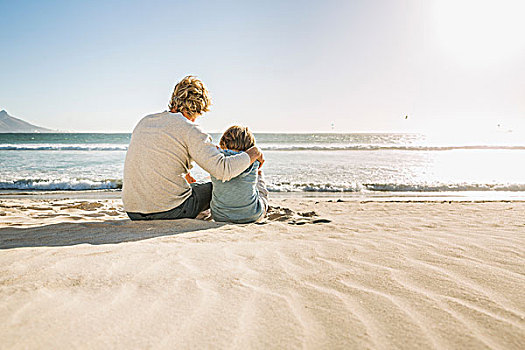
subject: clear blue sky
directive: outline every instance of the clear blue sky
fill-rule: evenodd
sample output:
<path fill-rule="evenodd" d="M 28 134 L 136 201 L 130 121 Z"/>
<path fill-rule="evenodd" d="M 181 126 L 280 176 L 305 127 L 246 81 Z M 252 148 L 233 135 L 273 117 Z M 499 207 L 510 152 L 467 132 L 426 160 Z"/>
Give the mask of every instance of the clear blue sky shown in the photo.
<path fill-rule="evenodd" d="M 235 123 L 247 125 L 256 131 L 332 131 L 346 132 L 446 130 L 453 128 L 482 130 L 501 124 L 517 130 L 525 126 L 525 29 L 521 15 L 525 7 L 520 0 L 363 1 L 9 1 L 0 0 L 2 19 L 0 34 L 0 109 L 5 109 L 12 115 L 42 126 L 61 130 L 129 132 L 143 115 L 165 110 L 174 84 L 186 74 L 198 75 L 208 85 L 214 102 L 213 110 L 199 120 L 207 131 L 220 131 Z"/>

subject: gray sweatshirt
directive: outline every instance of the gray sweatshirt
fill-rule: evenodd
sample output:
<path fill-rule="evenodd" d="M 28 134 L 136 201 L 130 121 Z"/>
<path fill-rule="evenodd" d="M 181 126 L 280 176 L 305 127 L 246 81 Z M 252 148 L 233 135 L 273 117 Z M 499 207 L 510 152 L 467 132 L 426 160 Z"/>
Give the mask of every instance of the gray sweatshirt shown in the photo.
<path fill-rule="evenodd" d="M 257 221 L 265 212 L 265 204 L 260 195 L 257 187 L 259 162 L 255 161 L 252 165 L 248 166 L 241 174 L 227 181 L 222 181 L 213 176 L 211 177 L 213 185 L 212 199 L 210 205 L 212 216 L 215 221 L 231 222 L 236 223 L 248 223 Z M 228 150 L 221 150 L 228 158 L 237 156 L 239 152 Z"/>
<path fill-rule="evenodd" d="M 200 129 L 197 125 L 178 113 L 163 112 L 146 116 L 138 123 L 133 132 L 125 160 L 122 198 L 125 211 L 147 214 L 166 211 L 177 207 L 185 201 L 191 194 L 191 188 L 185 178 L 192 166 L 193 159 L 202 168 L 216 178 L 227 181 L 243 172 L 250 164 L 250 158 L 248 154 L 243 152 L 234 156 L 225 157 L 211 142 L 211 137 Z"/>

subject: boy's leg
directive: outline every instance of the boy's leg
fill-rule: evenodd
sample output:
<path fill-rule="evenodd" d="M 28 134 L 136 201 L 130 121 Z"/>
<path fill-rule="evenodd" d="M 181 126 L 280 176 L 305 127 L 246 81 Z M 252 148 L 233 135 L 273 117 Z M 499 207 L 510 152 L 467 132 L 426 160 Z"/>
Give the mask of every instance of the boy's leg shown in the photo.
<path fill-rule="evenodd" d="M 260 169 L 258 173 L 257 190 L 258 188 L 259 195 L 264 204 L 265 213 L 266 211 L 267 213 L 269 206 L 269 193 L 266 186 L 263 173 Z"/>

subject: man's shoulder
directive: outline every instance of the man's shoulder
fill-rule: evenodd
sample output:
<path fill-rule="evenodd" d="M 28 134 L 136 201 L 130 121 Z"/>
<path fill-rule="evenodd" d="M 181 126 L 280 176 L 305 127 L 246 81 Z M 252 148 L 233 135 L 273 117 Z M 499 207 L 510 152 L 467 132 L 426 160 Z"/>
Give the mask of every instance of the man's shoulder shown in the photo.
<path fill-rule="evenodd" d="M 198 129 L 197 125 L 196 125 L 190 121 L 182 115 L 178 113 L 173 113 L 166 111 L 162 112 L 150 114 L 143 117 L 136 125 L 135 130 L 139 130 L 143 128 L 147 129 L 152 128 L 161 128 L 166 130 L 173 129 L 179 131 L 182 129 Z"/>
<path fill-rule="evenodd" d="M 164 112 L 160 112 L 149 114 L 148 114 L 142 118 L 139 122 L 139 124 L 141 123 L 145 123 L 151 121 L 163 121 L 168 123 L 171 122 L 177 122 L 181 123 L 192 124 L 189 120 L 185 118 L 182 114 L 178 113 L 173 113 L 166 111 L 162 111 Z"/>
<path fill-rule="evenodd" d="M 180 113 L 172 113 L 167 111 L 159 114 L 161 119 L 162 118 L 167 124 L 176 126 L 178 129 L 183 128 L 189 129 L 199 133 L 204 133 L 198 124 L 189 120 Z"/>

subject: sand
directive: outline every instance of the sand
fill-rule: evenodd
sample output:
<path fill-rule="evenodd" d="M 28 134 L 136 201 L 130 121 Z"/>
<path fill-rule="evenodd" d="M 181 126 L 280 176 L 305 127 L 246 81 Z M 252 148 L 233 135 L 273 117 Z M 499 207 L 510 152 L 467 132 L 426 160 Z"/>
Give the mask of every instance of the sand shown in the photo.
<path fill-rule="evenodd" d="M 525 202 L 374 202 L 300 198 L 273 200 L 271 204 L 279 207 L 264 224 L 234 225 L 202 220 L 184 220 L 169 222 L 132 222 L 126 219 L 119 200 L 37 200 L 20 198 L 0 200 L 0 349 L 111 348 L 186 348 L 281 349 L 285 348 L 334 349 L 525 349 Z"/>

